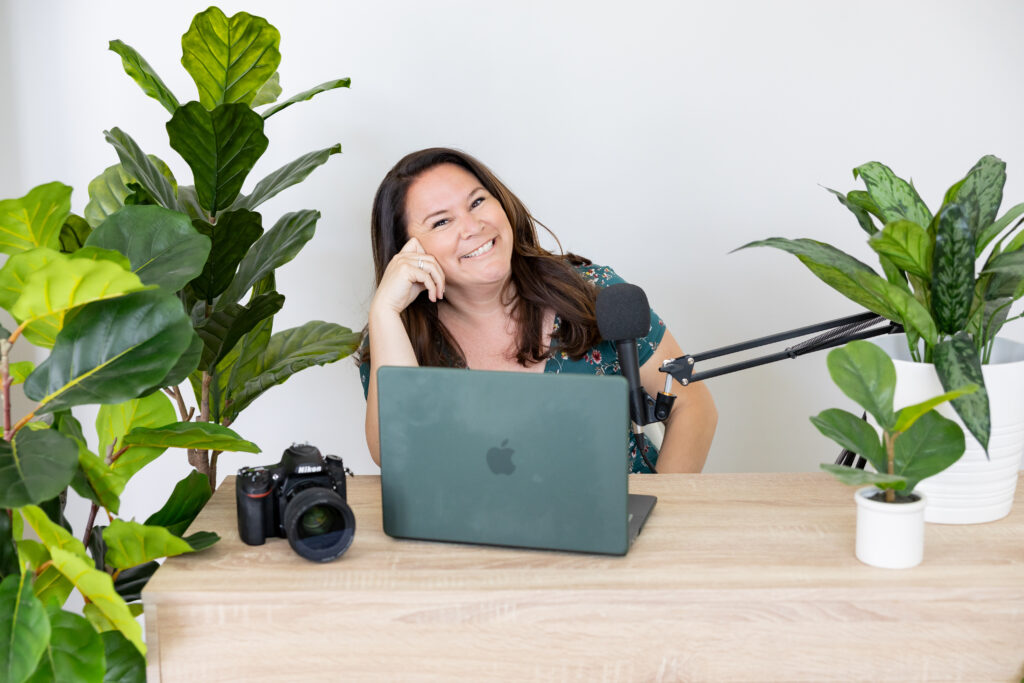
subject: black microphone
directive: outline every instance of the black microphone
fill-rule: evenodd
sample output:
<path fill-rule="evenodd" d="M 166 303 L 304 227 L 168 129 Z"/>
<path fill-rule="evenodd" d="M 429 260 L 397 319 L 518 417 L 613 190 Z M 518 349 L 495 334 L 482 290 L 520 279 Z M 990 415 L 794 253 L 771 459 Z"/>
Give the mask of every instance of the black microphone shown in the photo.
<path fill-rule="evenodd" d="M 646 336 L 650 330 L 650 309 L 646 295 L 640 287 L 626 283 L 619 283 L 600 290 L 596 300 L 596 319 L 602 339 L 614 342 L 617 352 L 621 371 L 629 386 L 629 405 L 634 434 L 640 435 L 643 425 L 648 424 L 645 392 L 640 382 L 637 340 Z"/>

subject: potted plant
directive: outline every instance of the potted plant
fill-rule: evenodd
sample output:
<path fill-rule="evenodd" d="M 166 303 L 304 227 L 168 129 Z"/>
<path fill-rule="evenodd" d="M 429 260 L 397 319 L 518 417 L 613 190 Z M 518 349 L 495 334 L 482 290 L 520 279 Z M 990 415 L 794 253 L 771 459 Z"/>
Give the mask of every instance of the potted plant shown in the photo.
<path fill-rule="evenodd" d="M 774 247 L 792 253 L 818 277 L 856 303 L 903 326 L 906 335 L 903 347 L 889 347 L 896 357 L 902 395 L 897 397 L 897 405 L 917 402 L 941 389 L 947 391 L 969 382 L 979 385 L 979 391 L 954 399 L 951 406 L 968 431 L 966 452 L 961 461 L 938 477 L 922 483 L 922 489 L 929 494 L 928 521 L 959 523 L 990 521 L 1010 513 L 1024 444 L 1020 403 L 1024 396 L 1024 347 L 996 338 L 1003 325 L 1021 315 L 1009 316 L 1011 305 L 1024 295 L 1024 232 L 1018 231 L 1024 204 L 1018 204 L 998 217 L 1006 175 L 1004 162 L 991 155 L 984 157 L 945 193 L 938 211 L 930 211 L 911 183 L 895 175 L 887 166 L 874 161 L 855 168 L 854 176 L 863 179 L 867 191 L 855 190 L 845 194 L 830 190 L 855 216 L 879 262 L 882 275 L 863 262 L 823 242 L 810 239 L 771 238 L 744 245 Z M 909 379 L 912 372 L 925 377 L 923 386 Z"/>
<path fill-rule="evenodd" d="M 893 409 L 897 378 L 893 362 L 878 346 L 865 341 L 856 341 L 828 353 L 827 360 L 830 376 L 839 388 L 875 419 L 878 431 L 854 414 L 838 408 L 825 410 L 810 420 L 817 429 L 843 447 L 863 455 L 875 472 L 831 464 L 820 465 L 844 483 L 865 486 L 856 492 L 857 514 L 856 557 L 867 564 L 887 568 L 905 568 L 919 565 L 923 556 L 923 531 L 926 496 L 915 490 L 919 482 L 946 469 L 960 458 L 965 448 L 964 432 L 959 424 L 938 414 L 934 406 L 977 392 L 979 386 L 970 384 L 898 410 Z"/>

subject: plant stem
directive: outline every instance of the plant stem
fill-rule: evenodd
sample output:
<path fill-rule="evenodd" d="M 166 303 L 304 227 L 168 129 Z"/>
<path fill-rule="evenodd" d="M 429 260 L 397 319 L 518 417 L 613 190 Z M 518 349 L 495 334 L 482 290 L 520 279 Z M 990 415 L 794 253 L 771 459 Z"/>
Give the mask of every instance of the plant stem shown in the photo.
<path fill-rule="evenodd" d="M 93 503 L 90 512 L 85 530 L 83 541 L 83 545 L 88 546 L 97 513 L 99 508 L 98 504 Z"/>
<path fill-rule="evenodd" d="M 115 453 L 112 454 L 109 459 L 107 464 L 110 465 L 114 464 L 118 458 L 122 456 L 132 446 L 128 445 L 121 448 Z"/>
<path fill-rule="evenodd" d="M 13 436 L 11 428 L 11 399 L 10 395 L 11 379 L 9 375 L 9 355 L 12 344 L 8 340 L 4 339 L 0 341 L 0 382 L 2 382 L 2 397 L 4 418 L 4 439 L 10 441 Z"/>
<path fill-rule="evenodd" d="M 216 483 L 217 466 L 218 458 L 222 451 L 212 451 L 210 458 L 210 466 L 209 483 L 211 491 L 215 491 Z"/>
<path fill-rule="evenodd" d="M 887 472 L 890 476 L 895 474 L 894 453 L 894 444 L 896 436 L 886 431 L 884 434 L 884 438 L 887 456 Z M 895 502 L 895 491 L 892 489 L 885 489 L 885 499 L 887 503 L 891 503 Z"/>

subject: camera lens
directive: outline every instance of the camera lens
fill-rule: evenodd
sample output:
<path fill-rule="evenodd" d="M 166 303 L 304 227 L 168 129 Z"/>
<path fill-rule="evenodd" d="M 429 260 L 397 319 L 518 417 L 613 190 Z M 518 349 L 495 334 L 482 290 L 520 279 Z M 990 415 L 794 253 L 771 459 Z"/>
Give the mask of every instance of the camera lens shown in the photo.
<path fill-rule="evenodd" d="M 286 505 L 282 521 L 286 535 L 293 550 L 306 559 L 323 562 L 332 560 L 343 554 L 352 542 L 355 529 L 355 517 L 346 502 L 333 490 L 321 486 L 302 490 L 294 495 Z"/>

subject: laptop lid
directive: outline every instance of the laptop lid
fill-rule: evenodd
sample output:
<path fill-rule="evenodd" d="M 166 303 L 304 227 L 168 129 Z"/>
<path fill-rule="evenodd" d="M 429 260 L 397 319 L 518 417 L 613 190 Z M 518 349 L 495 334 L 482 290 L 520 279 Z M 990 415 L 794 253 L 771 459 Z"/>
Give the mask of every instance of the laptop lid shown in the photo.
<path fill-rule="evenodd" d="M 623 377 L 568 374 L 543 374 L 412 367 L 381 367 L 378 372 L 378 389 L 383 517 L 384 532 L 395 537 L 614 554 L 625 554 L 629 545 L 627 501 L 628 487 L 626 452 L 628 433 L 627 383 Z"/>

